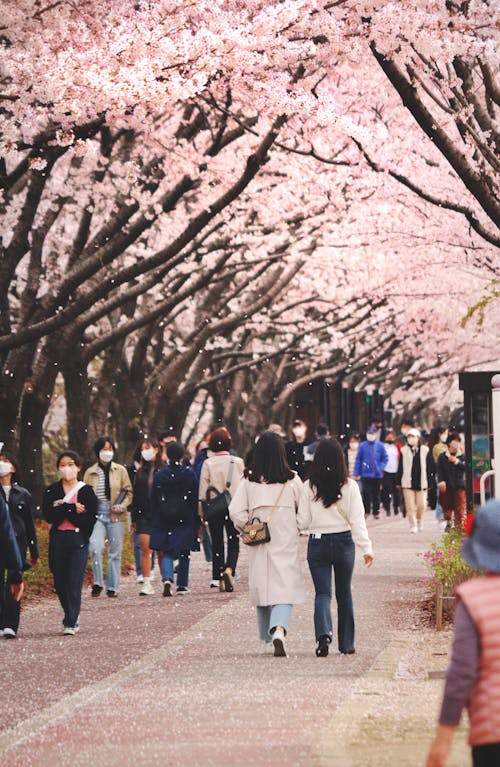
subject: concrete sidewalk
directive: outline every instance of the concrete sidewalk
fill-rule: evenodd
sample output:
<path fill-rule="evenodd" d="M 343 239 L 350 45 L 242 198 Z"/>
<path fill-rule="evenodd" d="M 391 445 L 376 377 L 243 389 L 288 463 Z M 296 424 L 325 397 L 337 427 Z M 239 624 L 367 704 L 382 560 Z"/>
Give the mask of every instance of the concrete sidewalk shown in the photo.
<path fill-rule="evenodd" d="M 87 765 L 129 766 L 140 763 L 202 767 L 223 764 L 227 767 L 272 767 L 285 764 L 294 767 L 423 766 L 439 706 L 451 634 L 423 627 L 416 607 L 424 595 L 424 565 L 416 555 L 440 535 L 430 515 L 424 532 L 413 537 L 402 519 L 368 520 L 377 562 L 367 571 L 358 556 L 354 581 L 356 621 L 356 655 L 315 658 L 312 615 L 314 591 L 305 567 L 309 591 L 307 603 L 294 609 L 288 644 L 291 657 L 283 660 L 264 655 L 256 637 L 255 618 L 246 593 L 246 553 L 242 552 L 235 594 L 221 594 L 208 590 L 210 575 L 201 554 L 193 556 L 191 594 L 163 599 L 159 585 L 153 597 L 139 597 L 137 585 L 129 578 L 117 600 L 85 596 L 81 615 L 82 629 L 76 637 L 60 636 L 61 611 L 56 601 L 24 611 L 18 641 L 1 641 L 0 695 L 3 702 L 0 735 L 0 761 L 4 767 Z M 463 729 L 458 735 L 450 767 L 467 767 L 470 762 Z"/>

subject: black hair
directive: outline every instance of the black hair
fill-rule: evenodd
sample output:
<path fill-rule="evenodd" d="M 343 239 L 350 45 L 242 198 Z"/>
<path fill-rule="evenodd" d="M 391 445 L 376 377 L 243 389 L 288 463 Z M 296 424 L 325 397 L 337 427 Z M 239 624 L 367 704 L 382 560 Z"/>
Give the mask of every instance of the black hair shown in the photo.
<path fill-rule="evenodd" d="M 319 436 L 326 436 L 328 433 L 328 427 L 323 423 L 319 423 L 316 428 L 316 434 Z"/>
<path fill-rule="evenodd" d="M 285 448 L 283 440 L 280 436 L 273 432 L 265 431 L 260 437 L 254 449 L 250 468 L 245 473 L 249 480 L 255 482 L 262 482 L 272 484 L 279 483 L 283 484 L 295 476 L 294 472 L 289 467 L 287 462 Z"/>
<path fill-rule="evenodd" d="M 99 457 L 99 453 L 103 448 L 107 441 L 110 443 L 114 452 L 116 452 L 115 444 L 111 437 L 107 436 L 102 436 L 97 439 L 94 444 L 94 452 L 98 459 Z"/>
<path fill-rule="evenodd" d="M 69 449 L 60 453 L 57 458 L 56 465 L 58 468 L 61 461 L 64 457 L 68 457 L 72 459 L 78 468 L 82 468 L 82 460 L 79 454 L 75 450 Z"/>
<path fill-rule="evenodd" d="M 169 460 L 173 462 L 180 463 L 185 453 L 185 448 L 180 442 L 169 442 L 166 448 L 166 453 Z"/>
<path fill-rule="evenodd" d="M 446 442 L 448 446 L 452 441 L 456 441 L 460 442 L 461 441 L 459 432 L 453 431 L 448 434 L 448 436 Z"/>
<path fill-rule="evenodd" d="M 310 485 L 315 494 L 313 499 L 321 500 L 326 508 L 334 504 L 341 498 L 343 485 L 347 482 L 348 474 L 343 450 L 337 439 L 333 438 L 320 441 L 315 452 L 311 467 L 309 479 Z"/>
<path fill-rule="evenodd" d="M 20 466 L 18 460 L 13 455 L 13 454 L 8 451 L 2 449 L 0 452 L 0 456 L 8 460 L 13 466 L 15 470 L 13 479 L 12 481 L 16 484 L 21 485 L 21 479 Z"/>

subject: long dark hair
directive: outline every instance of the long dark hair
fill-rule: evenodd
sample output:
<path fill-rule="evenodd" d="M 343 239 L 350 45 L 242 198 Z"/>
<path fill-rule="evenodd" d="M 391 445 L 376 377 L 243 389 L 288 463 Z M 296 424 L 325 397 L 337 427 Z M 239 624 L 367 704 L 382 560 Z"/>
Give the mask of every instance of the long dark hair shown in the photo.
<path fill-rule="evenodd" d="M 310 485 L 315 494 L 313 499 L 322 501 L 325 507 L 329 507 L 335 503 L 341 498 L 343 485 L 347 482 L 348 474 L 343 450 L 337 439 L 322 439 L 317 446 L 311 466 L 309 479 Z"/>
<path fill-rule="evenodd" d="M 266 430 L 260 437 L 254 448 L 251 465 L 245 473 L 249 480 L 255 482 L 260 482 L 272 484 L 279 483 L 283 484 L 294 477 L 294 473 L 287 464 L 284 442 L 280 436 L 272 432 Z"/>
<path fill-rule="evenodd" d="M 17 459 L 8 451 L 2 449 L 0 452 L 0 457 L 7 459 L 11 463 L 15 470 L 13 473 L 12 483 L 21 485 L 21 478 L 20 465 Z"/>

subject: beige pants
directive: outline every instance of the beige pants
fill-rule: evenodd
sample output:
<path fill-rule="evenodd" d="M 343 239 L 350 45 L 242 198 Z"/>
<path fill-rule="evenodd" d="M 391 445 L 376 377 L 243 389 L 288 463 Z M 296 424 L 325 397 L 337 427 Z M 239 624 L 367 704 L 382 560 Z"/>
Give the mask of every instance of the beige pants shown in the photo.
<path fill-rule="evenodd" d="M 407 516 L 410 528 L 417 526 L 417 521 L 420 521 L 425 510 L 427 491 L 423 490 L 418 491 L 410 489 L 403 488 L 403 493 Z"/>

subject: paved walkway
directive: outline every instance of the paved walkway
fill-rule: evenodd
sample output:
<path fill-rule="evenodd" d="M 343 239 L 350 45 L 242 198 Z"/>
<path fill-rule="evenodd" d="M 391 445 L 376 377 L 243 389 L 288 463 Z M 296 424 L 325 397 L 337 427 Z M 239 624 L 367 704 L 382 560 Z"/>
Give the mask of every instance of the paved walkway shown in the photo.
<path fill-rule="evenodd" d="M 159 584 L 155 596 L 142 598 L 132 577 L 125 582 L 118 600 L 83 598 L 80 633 L 75 637 L 62 636 L 59 603 L 51 600 L 23 612 L 20 635 L 16 641 L 0 640 L 0 762 L 3 767 L 132 766 L 155 763 L 164 767 L 283 767 L 423 767 L 438 710 L 451 634 L 424 627 L 417 606 L 426 593 L 422 582 L 426 569 L 417 555 L 440 535 L 429 511 L 424 531 L 413 537 L 403 519 L 368 520 L 377 562 L 368 571 L 358 556 L 354 580 L 356 623 L 356 655 L 315 658 L 312 615 L 313 589 L 305 567 L 309 591 L 308 603 L 294 609 L 289 638 L 289 659 L 277 659 L 262 654 L 246 592 L 246 554 L 242 552 L 237 590 L 231 596 L 208 590 L 210 575 L 201 553 L 192 557 L 191 594 L 164 600 Z M 464 727 L 458 733 L 450 767 L 470 766 Z"/>

